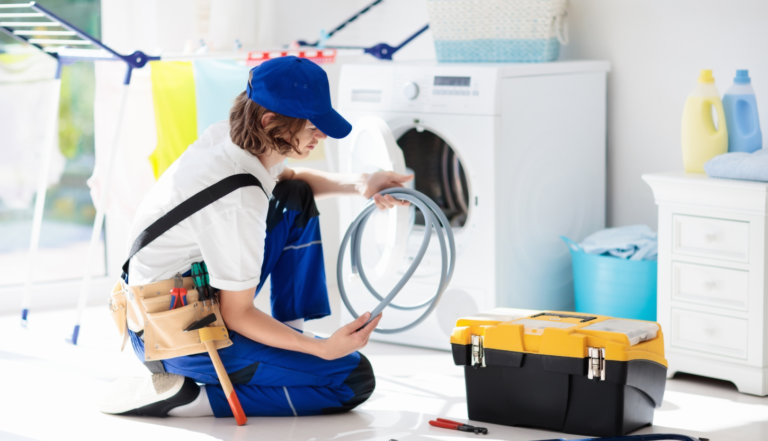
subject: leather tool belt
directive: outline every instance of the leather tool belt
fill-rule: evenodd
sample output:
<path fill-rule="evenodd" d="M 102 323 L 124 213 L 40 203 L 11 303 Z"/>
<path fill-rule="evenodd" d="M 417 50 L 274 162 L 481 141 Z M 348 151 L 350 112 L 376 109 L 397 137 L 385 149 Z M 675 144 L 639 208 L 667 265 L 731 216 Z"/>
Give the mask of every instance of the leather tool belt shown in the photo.
<path fill-rule="evenodd" d="M 121 352 L 127 343 L 129 329 L 144 339 L 145 361 L 157 361 L 182 356 L 208 352 L 199 332 L 184 332 L 187 327 L 207 316 L 215 313 L 216 320 L 206 327 L 206 340 L 213 340 L 218 350 L 232 345 L 221 314 L 218 300 L 200 301 L 198 292 L 194 285 L 192 277 L 183 277 L 183 285 L 187 292 L 187 305 L 170 309 L 172 298 L 171 291 L 174 287 L 174 278 L 148 284 L 131 286 L 127 285 L 129 261 L 142 248 L 177 224 L 214 201 L 237 189 L 248 186 L 257 186 L 263 189 L 257 178 L 249 174 L 238 174 L 226 178 L 194 195 L 171 210 L 141 233 L 134 243 L 123 267 L 123 274 L 112 290 L 109 302 L 110 312 L 122 339 Z"/>
<path fill-rule="evenodd" d="M 218 301 L 204 303 L 198 301 L 199 293 L 195 290 L 192 277 L 183 277 L 183 284 L 187 291 L 187 305 L 169 310 L 172 298 L 170 293 L 174 286 L 174 279 L 169 279 L 144 285 L 128 286 L 121 280 L 113 287 L 110 304 L 111 315 L 121 335 L 122 341 L 121 352 L 127 343 L 129 329 L 143 337 L 146 361 L 154 361 L 207 352 L 205 344 L 201 342 L 199 332 L 183 332 L 189 325 L 213 313 L 217 320 L 208 326 L 222 329 L 222 339 L 215 340 L 216 349 L 221 349 L 232 345 L 220 312 Z"/>

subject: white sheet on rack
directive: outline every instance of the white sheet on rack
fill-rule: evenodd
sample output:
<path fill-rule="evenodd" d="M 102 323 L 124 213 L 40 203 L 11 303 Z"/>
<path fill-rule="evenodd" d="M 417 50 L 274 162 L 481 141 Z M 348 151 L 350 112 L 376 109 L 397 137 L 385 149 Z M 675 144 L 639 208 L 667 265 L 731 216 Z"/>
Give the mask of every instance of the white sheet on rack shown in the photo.
<path fill-rule="evenodd" d="M 110 215 L 118 215 L 130 222 L 143 198 L 155 182 L 151 166 L 147 158 L 155 148 L 157 143 L 150 71 L 151 67 L 148 65 L 143 68 L 133 70 L 114 168 L 109 191 L 106 213 Z M 107 167 L 107 156 L 112 145 L 113 137 L 126 68 L 123 63 L 103 61 L 95 63 L 96 84 L 94 114 L 96 162 L 94 173 L 88 181 L 94 204 L 98 204 L 101 196 L 104 171 Z"/>
<path fill-rule="evenodd" d="M 53 117 L 53 112 L 57 112 L 59 103 L 57 90 L 60 86 L 60 82 L 54 79 L 56 64 L 55 60 L 47 55 L 37 52 L 25 54 L 4 54 L 0 62 L 0 199 L 9 208 L 25 208 L 29 207 L 37 190 L 42 162 L 51 144 L 55 142 L 48 178 L 49 186 L 57 184 L 63 173 L 66 160 L 58 148 L 58 123 Z"/>

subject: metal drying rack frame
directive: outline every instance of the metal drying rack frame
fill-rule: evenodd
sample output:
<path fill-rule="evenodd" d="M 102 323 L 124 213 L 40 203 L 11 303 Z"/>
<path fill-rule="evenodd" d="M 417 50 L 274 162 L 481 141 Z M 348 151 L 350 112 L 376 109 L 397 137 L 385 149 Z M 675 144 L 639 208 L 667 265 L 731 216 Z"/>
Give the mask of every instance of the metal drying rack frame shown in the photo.
<path fill-rule="evenodd" d="M 335 49 L 358 49 L 379 59 L 386 60 L 392 60 L 392 56 L 410 42 L 423 33 L 429 28 L 428 24 L 421 28 L 398 45 L 393 47 L 385 43 L 380 43 L 371 47 L 353 46 L 324 46 L 325 41 L 367 12 L 375 6 L 383 2 L 385 0 L 376 0 L 356 13 L 326 34 L 325 34 L 317 41 L 310 43 L 301 39 L 297 42 L 299 46 Z"/>

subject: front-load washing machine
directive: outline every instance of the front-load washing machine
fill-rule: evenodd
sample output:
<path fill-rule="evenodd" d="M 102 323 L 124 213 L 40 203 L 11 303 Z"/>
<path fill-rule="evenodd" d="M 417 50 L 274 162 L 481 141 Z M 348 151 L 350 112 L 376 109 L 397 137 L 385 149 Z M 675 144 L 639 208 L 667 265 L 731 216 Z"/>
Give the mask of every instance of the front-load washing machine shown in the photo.
<path fill-rule="evenodd" d="M 415 328 L 399 334 L 372 334 L 374 340 L 441 349 L 450 349 L 449 338 L 457 318 L 500 306 L 538 310 L 572 310 L 574 305 L 570 257 L 560 235 L 579 240 L 605 226 L 606 172 L 606 79 L 609 63 L 598 60 L 531 64 L 393 63 L 343 65 L 339 85 L 339 112 L 353 124 L 353 133 L 339 142 L 339 170 L 348 174 L 389 170 L 415 174 L 410 186 L 432 198 L 451 222 L 457 247 L 455 272 L 434 313 Z M 386 295 L 407 269 L 422 241 L 424 217 L 412 207 L 400 207 L 375 214 L 364 231 L 361 254 L 367 275 L 379 293 Z M 435 294 L 440 276 L 441 255 L 438 241 L 433 239 L 421 265 L 394 302 L 407 305 L 424 303 Z M 357 312 L 370 311 L 379 303 L 351 272 L 348 253 L 344 265 L 344 283 L 351 302 Z M 415 320 L 422 312 L 386 308 L 380 328 L 396 328 Z M 339 204 L 342 235 L 365 203 L 361 198 L 344 197 Z M 342 307 L 344 323 L 352 318 Z"/>

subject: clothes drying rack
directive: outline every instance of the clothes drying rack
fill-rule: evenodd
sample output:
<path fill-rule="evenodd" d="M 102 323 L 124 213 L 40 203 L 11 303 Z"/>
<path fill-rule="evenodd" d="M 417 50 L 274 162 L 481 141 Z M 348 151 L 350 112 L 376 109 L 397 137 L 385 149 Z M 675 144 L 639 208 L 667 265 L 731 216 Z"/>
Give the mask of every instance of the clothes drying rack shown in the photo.
<path fill-rule="evenodd" d="M 32 286 L 32 264 L 36 258 L 39 242 L 50 166 L 57 140 L 57 133 L 51 134 L 51 140 L 45 150 L 37 188 L 32 230 L 25 279 L 24 291 L 22 299 L 22 305 L 21 320 L 22 326 L 26 327 L 29 308 L 30 293 Z M 56 96 L 50 118 L 54 121 L 53 127 L 58 127 L 57 121 L 58 117 L 58 103 L 60 98 L 61 76 L 63 61 L 55 52 L 45 51 L 43 47 L 36 43 L 30 41 L 31 30 L 12 29 L 16 27 L 31 27 L 44 26 L 39 22 L 12 22 L 0 21 L 0 28 L 7 34 L 20 42 L 29 44 L 37 48 L 56 60 L 57 64 L 54 79 L 57 87 L 54 88 Z M 4 18 L 15 18 L 28 17 L 31 13 L 0 13 L 0 20 Z M 75 34 L 70 31 L 38 31 L 45 35 L 69 36 Z M 11 4 L 0 5 L 0 10 L 20 8 L 20 5 Z M 35 17 L 40 16 L 34 13 Z"/>
<path fill-rule="evenodd" d="M 80 61 L 111 60 L 125 62 L 126 71 L 119 103 L 117 121 L 107 159 L 107 165 L 102 192 L 94 221 L 78 305 L 77 319 L 71 335 L 66 341 L 77 344 L 82 316 L 84 310 L 91 281 L 91 266 L 102 230 L 109 187 L 127 99 L 127 95 L 133 69 L 143 68 L 149 61 L 161 59 L 137 51 L 129 55 L 122 55 L 67 21 L 35 2 L 0 5 L 3 10 L 14 9 L 26 12 L 0 12 L 0 20 L 11 18 L 34 19 L 29 21 L 0 21 L 0 29 L 17 40 L 31 45 L 55 58 L 58 63 L 55 78 L 60 83 L 61 71 L 64 65 Z M 48 171 L 56 143 L 56 136 L 52 135 L 54 140 L 47 148 L 39 180 L 33 219 L 33 227 L 27 264 L 22 302 L 21 323 L 26 327 L 28 320 L 32 283 L 32 272 L 39 245 L 46 192 Z M 71 45 L 77 47 L 90 49 L 70 49 Z M 58 118 L 58 107 L 55 106 L 55 117 Z"/>
<path fill-rule="evenodd" d="M 125 63 L 126 69 L 118 107 L 117 122 L 113 132 L 106 162 L 107 166 L 95 217 L 79 295 L 76 320 L 71 334 L 65 340 L 76 346 L 91 283 L 91 268 L 103 227 L 112 173 L 115 161 L 133 69 L 143 68 L 149 61 L 177 61 L 197 59 L 239 59 L 254 64 L 272 58 L 289 55 L 302 56 L 322 62 L 334 61 L 337 50 L 360 50 L 382 60 L 392 60 L 392 55 L 426 30 L 427 25 L 395 47 L 382 43 L 369 47 L 323 47 L 324 40 L 314 43 L 298 42 L 303 46 L 317 48 L 316 51 L 304 50 L 259 51 L 209 54 L 171 54 L 160 56 L 150 56 L 138 50 L 128 55 L 122 55 L 87 33 L 36 2 L 12 4 L 0 4 L 0 30 L 19 41 L 33 46 L 57 60 L 55 79 L 58 83 L 57 94 L 60 94 L 61 73 L 63 66 L 80 61 L 117 61 Z M 38 249 L 47 187 L 47 179 L 56 141 L 55 133 L 43 157 L 33 217 L 33 224 L 22 298 L 21 323 L 25 328 L 28 324 L 32 286 L 32 272 Z M 376 0 L 326 35 L 326 39 L 339 31 L 384 0 Z M 55 105 L 52 117 L 57 122 L 59 109 Z M 21 18 L 25 21 L 6 21 L 10 18 Z M 331 55 L 324 49 L 334 50 Z"/>

